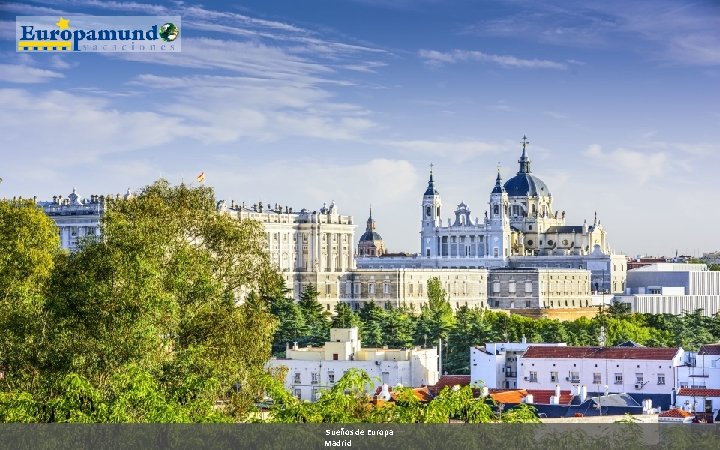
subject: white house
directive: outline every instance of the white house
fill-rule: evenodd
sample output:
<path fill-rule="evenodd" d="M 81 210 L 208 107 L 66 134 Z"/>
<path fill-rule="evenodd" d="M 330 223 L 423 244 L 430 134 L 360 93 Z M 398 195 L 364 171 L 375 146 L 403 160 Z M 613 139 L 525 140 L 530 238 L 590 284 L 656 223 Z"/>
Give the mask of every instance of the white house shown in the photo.
<path fill-rule="evenodd" d="M 518 358 L 531 346 L 566 346 L 566 343 L 527 343 L 525 339 L 521 342 L 487 343 L 484 346 L 475 346 L 470 349 L 470 357 L 471 361 L 470 370 L 470 381 L 472 385 L 483 386 L 490 388 L 499 388 L 512 389 L 517 388 Z"/>
<path fill-rule="evenodd" d="M 373 386 L 365 386 L 368 392 L 374 392 L 377 387 L 386 384 L 392 386 L 399 385 L 414 387 L 436 384 L 439 377 L 437 349 L 422 349 L 418 347 L 410 349 L 362 348 L 357 328 L 332 328 L 330 334 L 330 340 L 322 347 L 312 347 L 300 348 L 296 345 L 286 351 L 286 358 L 272 358 L 267 365 L 275 368 L 282 367 L 286 368 L 285 387 L 298 398 L 304 400 L 315 400 L 322 389 L 329 389 L 351 368 L 364 370 L 373 380 Z"/>
<path fill-rule="evenodd" d="M 702 345 L 697 353 L 689 352 L 685 353 L 685 364 L 678 368 L 678 388 L 703 388 L 720 389 L 720 343 Z"/>
<path fill-rule="evenodd" d="M 581 385 L 591 392 L 624 393 L 646 395 L 664 395 L 671 396 L 676 385 L 676 372 L 678 367 L 682 365 L 684 352 L 682 348 L 656 348 L 619 346 L 615 347 L 585 347 L 539 346 L 531 345 L 518 359 L 518 389 L 552 389 L 559 385 L 561 389 L 577 390 Z"/>

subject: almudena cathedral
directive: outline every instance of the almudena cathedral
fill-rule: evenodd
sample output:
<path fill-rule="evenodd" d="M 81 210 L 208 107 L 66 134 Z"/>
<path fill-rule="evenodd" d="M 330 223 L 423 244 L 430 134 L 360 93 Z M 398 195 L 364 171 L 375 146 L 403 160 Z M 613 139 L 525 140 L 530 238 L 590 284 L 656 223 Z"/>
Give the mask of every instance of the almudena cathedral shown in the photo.
<path fill-rule="evenodd" d="M 405 305 L 418 311 L 427 300 L 427 281 L 434 276 L 440 278 L 454 309 L 464 305 L 506 310 L 534 316 L 591 309 L 605 298 L 604 294 L 621 293 L 625 289 L 626 257 L 611 253 L 606 232 L 597 217 L 580 225 L 566 225 L 565 212 L 554 211 L 552 194 L 548 186 L 532 172 L 526 141 L 524 137 L 517 174 L 503 183 L 499 172 L 494 182 L 488 183 L 488 205 L 483 217 L 472 217 L 470 207 L 461 202 L 448 218 L 443 220 L 444 209 L 440 193 L 441 182 L 435 180 L 431 168 L 427 188 L 420 198 L 420 253 L 388 254 L 371 213 L 356 246 L 354 235 L 356 225 L 352 217 L 340 214 L 335 202 L 313 211 L 260 203 L 252 205 L 218 202 L 218 211 L 245 220 L 257 220 L 265 226 L 269 254 L 297 299 L 308 284 L 315 285 L 320 294 L 319 301 L 331 312 L 337 302 L 345 302 L 357 310 L 368 301 L 389 308 Z M 59 226 L 62 245 L 72 251 L 81 236 L 99 233 L 99 220 L 104 210 L 105 198 L 99 195 L 84 199 L 74 191 L 66 198 L 60 196 L 38 204 Z"/>

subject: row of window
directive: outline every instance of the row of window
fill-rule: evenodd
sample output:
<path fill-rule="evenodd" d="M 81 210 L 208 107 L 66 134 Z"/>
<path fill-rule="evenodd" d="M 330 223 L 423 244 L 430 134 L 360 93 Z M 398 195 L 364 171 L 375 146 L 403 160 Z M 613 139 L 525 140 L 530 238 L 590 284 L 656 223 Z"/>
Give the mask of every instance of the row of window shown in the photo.
<path fill-rule="evenodd" d="M 580 372 L 571 371 L 565 381 L 572 383 L 580 383 Z M 538 382 L 538 371 L 530 371 L 526 381 L 533 382 Z M 597 372 L 593 374 L 593 380 L 592 384 L 602 384 L 602 374 Z M 558 372 L 550 372 L 550 383 L 558 383 L 560 380 Z M 614 373 L 614 384 L 623 384 L 623 373 Z M 646 384 L 645 382 L 643 373 L 636 373 L 636 385 L 642 385 Z M 657 385 L 665 385 L 665 374 L 657 374 Z"/>
<path fill-rule="evenodd" d="M 320 374 L 316 372 L 311 372 L 311 384 L 316 385 L 320 384 Z M 297 385 L 302 384 L 302 378 L 300 372 L 295 372 L 293 379 L 293 384 Z M 334 371 L 328 371 L 328 384 L 335 384 L 335 375 Z"/>

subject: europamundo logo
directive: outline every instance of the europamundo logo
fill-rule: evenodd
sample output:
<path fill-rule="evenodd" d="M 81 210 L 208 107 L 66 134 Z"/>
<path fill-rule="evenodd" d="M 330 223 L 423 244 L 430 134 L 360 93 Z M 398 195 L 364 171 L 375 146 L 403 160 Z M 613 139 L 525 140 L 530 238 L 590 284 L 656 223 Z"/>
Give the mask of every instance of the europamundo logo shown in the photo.
<path fill-rule="evenodd" d="M 180 24 L 180 16 L 69 16 L 65 17 L 49 16 L 17 16 L 16 21 L 17 52 L 181 52 Z"/>

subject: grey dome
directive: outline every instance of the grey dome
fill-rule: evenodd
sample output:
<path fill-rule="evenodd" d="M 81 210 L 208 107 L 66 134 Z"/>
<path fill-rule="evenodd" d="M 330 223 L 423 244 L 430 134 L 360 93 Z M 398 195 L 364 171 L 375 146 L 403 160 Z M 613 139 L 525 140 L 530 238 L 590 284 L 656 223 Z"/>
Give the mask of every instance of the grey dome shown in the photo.
<path fill-rule="evenodd" d="M 518 172 L 514 177 L 510 179 L 504 184 L 504 188 L 507 192 L 508 196 L 514 197 L 529 196 L 551 196 L 549 189 L 545 183 L 537 177 L 529 173 Z"/>
<path fill-rule="evenodd" d="M 381 236 L 377 232 L 371 231 L 366 231 L 360 238 L 360 242 L 374 241 L 378 241 L 382 240 Z"/>

